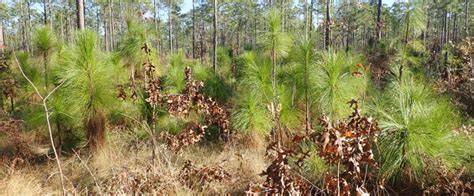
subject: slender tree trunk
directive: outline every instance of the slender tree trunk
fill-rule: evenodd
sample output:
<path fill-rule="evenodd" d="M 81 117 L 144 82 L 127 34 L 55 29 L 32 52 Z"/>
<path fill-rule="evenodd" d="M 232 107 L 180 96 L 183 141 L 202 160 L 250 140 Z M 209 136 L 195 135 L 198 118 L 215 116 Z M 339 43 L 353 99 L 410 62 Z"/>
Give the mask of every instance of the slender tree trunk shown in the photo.
<path fill-rule="evenodd" d="M 217 22 L 218 18 L 217 13 L 217 0 L 214 0 L 214 6 L 213 28 L 214 32 L 213 33 L 213 69 L 216 74 L 217 72 L 217 46 L 218 42 L 217 37 Z"/>
<path fill-rule="evenodd" d="M 173 54 L 173 44 L 172 31 L 173 27 L 172 22 L 172 11 L 173 7 L 172 2 L 173 1 L 169 0 L 168 18 L 169 28 L 169 46 L 170 54 Z"/>
<path fill-rule="evenodd" d="M 280 0 L 280 12 L 282 16 L 283 17 L 281 18 L 285 18 L 286 12 L 285 14 L 284 7 L 284 0 Z M 283 19 L 281 21 L 281 31 L 285 31 L 285 20 Z M 306 5 L 306 1 L 308 0 L 305 0 L 305 7 Z M 306 11 L 306 6 L 305 8 L 305 13 Z"/>
<path fill-rule="evenodd" d="M 48 0 L 43 0 L 43 13 L 44 25 L 48 25 L 48 14 L 47 10 L 48 4 Z"/>
<path fill-rule="evenodd" d="M 70 13 L 68 11 L 64 11 L 65 20 L 64 37 L 63 36 L 65 43 L 69 42 L 70 36 L 69 37 L 70 32 L 71 20 Z M 68 8 L 72 8 L 73 7 L 71 1 L 65 0 L 66 3 L 67 1 L 67 6 Z"/>
<path fill-rule="evenodd" d="M 346 34 L 346 38 L 345 43 L 346 44 L 345 49 L 346 47 L 345 51 L 348 52 L 349 50 L 349 42 L 350 32 L 348 29 L 345 34 Z"/>
<path fill-rule="evenodd" d="M 48 4 L 47 8 L 48 10 L 49 16 L 49 20 L 48 22 L 50 26 L 50 28 L 53 28 L 53 16 L 54 16 L 51 8 L 52 6 L 52 4 L 51 0 L 47 0 Z"/>
<path fill-rule="evenodd" d="M 122 32 L 124 31 L 124 26 L 122 21 L 125 21 L 124 9 L 123 2 L 122 0 L 119 0 L 119 23 L 118 21 L 119 26 L 119 30 L 117 31 Z"/>
<path fill-rule="evenodd" d="M 310 4 L 309 17 L 309 30 L 310 34 L 311 34 L 313 26 L 313 14 L 314 6 L 313 8 L 314 4 L 314 0 L 311 0 Z"/>
<path fill-rule="evenodd" d="M 174 39 L 175 46 L 174 48 L 175 50 L 179 50 L 179 40 L 180 42 L 179 38 L 179 34 L 180 30 L 179 25 L 175 26 L 177 27 L 175 30 L 175 35 L 176 33 L 175 37 L 175 41 Z M 179 24 L 179 21 L 177 21 L 177 24 Z"/>
<path fill-rule="evenodd" d="M 205 63 L 204 62 L 204 40 L 203 36 L 204 32 L 204 24 L 203 15 L 203 11 L 201 11 L 200 16 L 200 21 L 201 25 L 200 32 L 200 54 L 201 64 Z"/>
<path fill-rule="evenodd" d="M 407 45 L 409 40 L 409 35 L 410 23 L 409 25 L 410 21 L 410 13 L 409 11 L 407 12 L 406 23 L 405 38 L 405 45 Z"/>
<path fill-rule="evenodd" d="M 61 11 L 59 16 L 60 18 L 59 17 L 60 23 L 60 27 L 61 37 L 61 41 L 63 41 L 64 43 L 65 39 L 65 34 L 64 27 L 65 25 L 63 19 L 64 21 L 64 11 Z"/>
<path fill-rule="evenodd" d="M 48 79 L 49 81 L 48 74 L 49 70 L 48 69 L 48 56 L 46 52 L 44 52 L 42 57 L 43 57 L 44 74 L 44 76 L 45 90 L 48 91 Z"/>
<path fill-rule="evenodd" d="M 447 32 L 448 28 L 447 30 L 448 24 L 447 17 L 448 13 L 446 9 L 444 10 L 443 19 L 443 29 L 442 40 L 442 44 L 443 46 L 446 42 L 447 44 Z"/>
<path fill-rule="evenodd" d="M 114 3 L 112 0 L 109 0 L 109 18 L 110 18 L 109 22 L 109 26 L 110 32 L 109 31 L 110 37 L 110 50 L 113 51 L 114 49 L 114 37 L 115 25 L 113 11 L 112 12 Z"/>
<path fill-rule="evenodd" d="M 5 44 L 4 40 L 3 25 L 3 20 L 4 19 L 0 18 L 0 58 L 4 57 L 3 56 Z M 0 5 L 3 4 L 3 0 L 0 0 Z"/>
<path fill-rule="evenodd" d="M 409 38 L 410 21 L 410 11 L 407 12 L 406 22 L 405 39 L 404 49 L 406 50 L 408 44 Z M 401 63 L 399 69 L 399 80 L 401 81 L 403 73 L 403 67 L 404 67 L 403 63 Z"/>
<path fill-rule="evenodd" d="M 196 58 L 195 45 L 195 0 L 192 0 L 192 56 L 194 60 Z"/>
<path fill-rule="evenodd" d="M 470 31 L 469 24 L 470 24 L 469 21 L 470 17 L 469 10 L 469 6 L 470 0 L 466 0 L 465 3 L 465 12 L 464 10 L 465 14 L 464 22 L 465 24 L 464 23 L 465 32 L 466 36 L 470 35 L 469 29 Z"/>
<path fill-rule="evenodd" d="M 57 120 L 55 120 L 56 127 L 58 136 L 58 144 L 57 148 L 58 150 L 58 154 L 59 158 L 61 156 L 62 148 L 62 138 L 61 129 L 60 122 Z"/>
<path fill-rule="evenodd" d="M 256 50 L 257 38 L 257 24 L 258 26 L 257 16 L 258 12 L 257 14 L 257 4 L 255 4 L 254 11 L 254 33 L 253 44 L 252 49 L 255 50 Z"/>
<path fill-rule="evenodd" d="M 377 13 L 376 30 L 376 40 L 379 41 L 380 41 L 382 33 L 382 27 L 381 14 L 382 0 L 378 0 L 377 9 Z"/>
<path fill-rule="evenodd" d="M 2 62 L 6 59 L 4 59 L 4 50 L 5 46 L 3 30 L 3 18 L 0 18 L 0 63 L 4 63 Z M 3 93 L 0 93 L 0 109 L 3 110 L 4 108 L 4 100 Z M 4 1 L 2 0 L 0 0 L 0 5 L 3 5 Z"/>
<path fill-rule="evenodd" d="M 457 13 L 454 13 L 453 18 L 453 22 L 452 33 L 451 38 L 452 36 L 451 41 L 452 39 L 455 44 L 457 41 L 457 22 L 456 24 L 457 20 Z"/>
<path fill-rule="evenodd" d="M 30 46 L 32 46 L 32 37 L 31 30 L 33 29 L 32 20 L 32 16 L 31 16 L 33 12 L 32 13 L 31 6 L 31 1 L 29 0 L 27 0 L 27 9 L 28 15 L 27 19 L 25 23 L 26 35 L 26 44 L 27 42 L 26 50 L 31 53 L 32 49 Z"/>
<path fill-rule="evenodd" d="M 325 42 L 324 46 L 326 50 L 329 49 L 330 45 L 330 26 L 332 22 L 331 23 L 330 12 L 330 0 L 326 0 L 326 10 L 325 27 L 325 33 L 324 38 Z"/>
<path fill-rule="evenodd" d="M 271 109 L 272 113 L 273 129 L 273 133 L 272 134 L 273 138 L 273 142 L 277 141 L 280 142 L 279 137 L 277 134 L 278 129 L 277 126 L 277 109 L 278 105 L 277 101 L 277 97 L 276 86 L 277 88 L 276 79 L 276 58 L 275 45 L 273 42 L 271 53 L 271 57 L 272 69 L 271 73 L 272 87 L 272 94 L 273 92 L 272 101 L 272 105 Z"/>
<path fill-rule="evenodd" d="M 309 24 L 309 13 L 308 8 L 309 10 L 308 0 L 305 0 L 304 3 L 304 28 L 305 36 L 308 36 L 309 34 L 310 29 Z"/>
<path fill-rule="evenodd" d="M 79 30 L 83 30 L 85 29 L 84 14 L 84 1 L 82 0 L 76 0 L 77 23 L 77 26 Z"/>
<path fill-rule="evenodd" d="M 19 24 L 20 25 L 21 39 L 21 49 L 23 50 L 27 50 L 28 52 L 27 45 L 28 45 L 27 42 L 26 30 L 26 26 L 25 22 L 21 22 L 21 21 L 25 21 L 24 9 L 23 8 L 23 3 L 20 3 L 20 11 L 21 15 L 20 16 L 21 20 Z M 29 4 L 28 0 L 27 2 L 26 0 L 27 5 Z"/>
<path fill-rule="evenodd" d="M 305 129 L 308 134 L 311 129 L 310 109 L 310 108 L 308 92 L 308 70 L 309 58 L 309 54 L 313 51 L 305 51 L 305 63 L 304 70 L 304 83 L 305 87 L 304 91 L 305 95 Z M 311 50 L 311 48 L 308 49 Z"/>
<path fill-rule="evenodd" d="M 104 11 L 104 22 L 103 20 L 104 35 L 105 47 L 106 51 L 110 51 L 110 45 L 109 41 L 110 37 L 110 30 L 108 26 L 108 21 L 106 16 L 105 18 L 106 13 Z"/>
<path fill-rule="evenodd" d="M 158 15 L 157 6 L 159 10 L 159 5 L 157 5 L 157 0 L 153 0 L 153 17 L 155 30 L 156 36 L 156 43 L 155 47 L 157 51 L 157 55 L 159 55 L 159 43 L 160 37 L 158 19 Z"/>
<path fill-rule="evenodd" d="M 101 20 L 104 18 L 102 17 L 101 16 L 99 7 L 98 9 L 97 7 L 95 11 L 96 17 L 95 15 L 96 19 L 96 32 L 100 32 Z"/>
<path fill-rule="evenodd" d="M 446 30 L 446 43 L 448 43 L 452 40 L 450 39 L 451 37 L 451 29 L 450 31 L 451 27 L 452 29 L 451 22 L 450 18 L 452 18 L 452 13 L 448 11 L 446 21 L 447 21 Z"/>
<path fill-rule="evenodd" d="M 443 38 L 445 42 L 444 42 L 445 44 L 449 43 L 449 25 L 448 14 L 449 14 L 447 10 L 445 8 L 445 15 L 444 33 Z M 450 82 L 450 70 L 448 64 L 448 51 L 446 51 L 444 55 L 445 74 L 445 76 L 448 82 Z"/>
<path fill-rule="evenodd" d="M 426 30 L 424 32 L 424 37 L 423 35 L 424 41 L 425 44 L 426 42 L 426 41 L 430 36 L 431 19 L 431 15 L 429 3 L 428 2 L 427 10 L 426 8 L 427 17 L 427 21 Z"/>

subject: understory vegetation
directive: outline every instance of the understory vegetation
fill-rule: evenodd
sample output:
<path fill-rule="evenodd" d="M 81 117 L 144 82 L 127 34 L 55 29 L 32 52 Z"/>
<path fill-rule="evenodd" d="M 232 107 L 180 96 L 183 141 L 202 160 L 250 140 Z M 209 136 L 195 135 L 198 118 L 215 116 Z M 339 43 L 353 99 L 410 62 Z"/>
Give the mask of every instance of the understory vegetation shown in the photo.
<path fill-rule="evenodd" d="M 226 194 L 244 195 L 471 195 L 474 172 L 474 125 L 474 81 L 472 19 L 469 1 L 405 1 L 385 4 L 381 1 L 205 1 L 201 2 L 161 1 L 76 1 L 10 1 L 0 1 L 0 195 L 95 194 L 221 195 Z"/>

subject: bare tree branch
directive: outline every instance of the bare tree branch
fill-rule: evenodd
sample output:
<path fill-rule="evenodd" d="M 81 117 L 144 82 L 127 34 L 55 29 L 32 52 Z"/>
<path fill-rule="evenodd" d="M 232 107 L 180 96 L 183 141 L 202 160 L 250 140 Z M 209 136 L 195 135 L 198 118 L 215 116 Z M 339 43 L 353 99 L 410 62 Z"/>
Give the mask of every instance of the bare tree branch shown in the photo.
<path fill-rule="evenodd" d="M 64 184 L 63 174 L 60 161 L 55 147 L 50 120 L 49 117 L 49 113 L 47 105 L 47 100 L 52 93 L 54 93 L 58 88 L 62 86 L 63 82 L 55 88 L 50 92 L 48 94 L 46 97 L 43 97 L 36 86 L 28 77 L 24 72 L 18 60 L 18 59 L 14 49 L 13 51 L 13 55 L 15 59 L 15 61 L 19 69 L 23 76 L 30 84 L 34 89 L 37 95 L 41 98 L 43 107 L 45 112 L 48 128 L 49 136 L 51 144 L 55 157 L 60 175 L 60 180 L 63 191 L 63 194 L 66 194 L 66 190 Z"/>

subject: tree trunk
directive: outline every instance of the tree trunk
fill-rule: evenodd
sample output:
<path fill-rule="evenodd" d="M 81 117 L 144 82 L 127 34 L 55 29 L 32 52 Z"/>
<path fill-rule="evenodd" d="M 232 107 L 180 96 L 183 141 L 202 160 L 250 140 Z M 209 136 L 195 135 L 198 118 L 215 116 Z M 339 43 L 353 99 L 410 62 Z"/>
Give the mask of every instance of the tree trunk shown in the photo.
<path fill-rule="evenodd" d="M 282 16 L 283 17 L 281 18 L 285 18 L 286 14 L 284 10 L 284 0 L 281 0 L 280 3 L 280 12 Z M 285 20 L 283 19 L 281 21 L 281 31 L 285 31 Z M 306 1 L 308 0 L 305 0 L 305 18 L 306 16 Z M 306 20 L 305 23 L 306 25 Z"/>
<path fill-rule="evenodd" d="M 103 21 L 104 35 L 105 47 L 106 51 L 110 51 L 110 34 L 109 36 L 110 32 L 110 29 L 108 25 L 109 21 L 108 23 L 107 17 L 105 17 L 107 13 L 104 11 L 103 15 L 104 19 Z M 107 7 L 109 6 L 108 4 Z"/>
<path fill-rule="evenodd" d="M 329 49 L 330 45 L 330 27 L 331 23 L 330 12 L 330 0 L 326 0 L 326 10 L 325 27 L 325 32 L 324 39 L 325 41 L 324 46 L 326 50 Z"/>
<path fill-rule="evenodd" d="M 155 47 L 157 51 L 157 55 L 159 55 L 159 43 L 160 37 L 158 19 L 158 15 L 157 6 L 159 10 L 159 5 L 157 5 L 157 0 L 153 0 L 153 17 L 155 30 L 156 36 L 156 43 Z"/>
<path fill-rule="evenodd" d="M 76 6 L 77 22 L 77 26 L 79 30 L 83 30 L 85 29 L 84 14 L 84 1 L 82 0 L 76 0 Z"/>
<path fill-rule="evenodd" d="M 48 5 L 47 8 L 49 15 L 48 20 L 49 18 L 48 24 L 49 22 L 50 28 L 53 28 L 53 13 L 51 8 L 52 4 L 51 0 L 47 0 Z"/>
<path fill-rule="evenodd" d="M 447 10 L 445 8 L 445 13 L 444 18 L 445 16 L 444 33 L 443 37 L 444 41 L 444 45 L 445 44 L 449 43 L 449 25 L 448 14 L 449 14 Z M 448 64 L 448 51 L 446 51 L 444 55 L 444 60 L 445 72 L 445 76 L 448 82 L 450 82 L 450 70 Z"/>
<path fill-rule="evenodd" d="M 95 13 L 96 15 L 95 14 L 96 20 L 96 32 L 100 32 L 101 20 L 104 18 L 102 17 L 101 16 L 100 9 L 97 8 Z"/>
<path fill-rule="evenodd" d="M 0 18 L 1 19 L 0 22 L 0 63 L 3 63 L 4 59 L 4 50 L 5 46 L 3 30 L 3 18 Z M 0 109 L 3 110 L 4 108 L 4 101 L 3 93 L 0 93 Z M 2 0 L 0 0 L 0 5 L 1 5 L 5 2 Z"/>
<path fill-rule="evenodd" d="M 2 56 L 4 52 L 5 43 L 4 41 L 3 26 L 3 20 L 0 20 L 0 58 L 4 57 Z M 0 5 L 4 3 L 2 2 L 4 1 L 0 0 Z"/>
<path fill-rule="evenodd" d="M 464 23 L 465 23 L 464 25 L 466 36 L 470 35 L 469 28 L 470 30 L 469 25 L 470 24 L 469 21 L 470 16 L 469 11 L 469 6 L 470 0 L 466 0 L 465 5 L 465 14 Z"/>
<path fill-rule="evenodd" d="M 442 40 L 442 44 L 443 46 L 446 42 L 447 44 L 447 32 L 448 28 L 447 30 L 448 24 L 447 17 L 448 13 L 446 9 L 444 10 L 443 19 L 443 29 Z"/>
<path fill-rule="evenodd" d="M 95 151 L 99 149 L 104 145 L 105 141 L 105 115 L 99 112 L 96 112 L 93 116 L 85 121 L 85 127 L 88 140 L 88 144 L 93 151 Z"/>
<path fill-rule="evenodd" d="M 60 16 L 59 14 L 60 19 L 59 17 L 60 25 L 59 24 L 60 28 L 61 36 L 61 41 L 65 42 L 65 33 L 64 29 L 65 25 L 63 19 L 64 21 L 64 11 L 60 11 Z"/>
<path fill-rule="evenodd" d="M 280 142 L 279 138 L 277 135 L 277 130 L 278 132 L 277 125 L 277 108 L 278 102 L 277 104 L 276 79 L 276 61 L 275 46 L 273 43 L 271 53 L 271 58 L 272 68 L 271 73 L 272 91 L 272 95 L 273 93 L 272 100 L 272 105 L 271 109 L 272 115 L 272 120 L 273 124 L 272 135 L 273 142 L 277 141 Z"/>
<path fill-rule="evenodd" d="M 310 133 L 309 132 L 311 129 L 310 107 L 309 101 L 308 88 L 308 66 L 310 62 L 309 56 L 312 51 L 311 52 L 311 47 L 306 49 L 310 51 L 305 51 L 304 78 L 304 83 L 305 103 L 305 127 L 306 133 Z"/>
<path fill-rule="evenodd" d="M 257 16 L 258 12 L 257 14 L 257 4 L 255 4 L 254 11 L 254 34 L 252 49 L 255 50 L 256 50 L 257 38 L 257 24 L 258 26 Z"/>
<path fill-rule="evenodd" d="M 201 11 L 200 16 L 200 24 L 201 22 L 200 31 L 200 54 L 201 64 L 205 63 L 204 62 L 204 40 L 203 36 L 204 32 L 204 24 L 203 15 L 203 11 Z"/>
<path fill-rule="evenodd" d="M 194 59 L 196 58 L 195 51 L 195 0 L 192 0 L 192 58 Z"/>
<path fill-rule="evenodd" d="M 348 52 L 349 50 L 349 42 L 350 32 L 348 29 L 345 34 L 346 34 L 346 38 L 345 42 L 346 46 L 345 47 L 345 51 Z M 351 26 L 349 24 L 348 22 L 348 26 Z"/>
<path fill-rule="evenodd" d="M 217 36 L 217 22 L 218 18 L 217 13 L 217 0 L 214 0 L 214 7 L 213 28 L 214 32 L 213 33 L 213 68 L 215 73 L 217 73 L 217 43 L 218 45 Z"/>
<path fill-rule="evenodd" d="M 311 35 L 313 24 L 313 14 L 314 6 L 313 8 L 314 4 L 314 0 L 311 0 L 309 13 L 309 31 Z"/>
<path fill-rule="evenodd" d="M 424 39 L 424 43 L 426 43 L 426 41 L 430 36 L 431 19 L 431 15 L 429 3 L 428 4 L 427 9 L 425 10 L 427 14 L 427 20 L 426 31 L 425 29 L 423 37 Z"/>
<path fill-rule="evenodd" d="M 60 121 L 56 120 L 55 121 L 58 137 L 58 142 L 57 142 L 58 144 L 56 148 L 57 149 L 59 149 L 58 154 L 58 156 L 61 156 L 62 148 L 62 141 L 61 126 Z"/>
<path fill-rule="evenodd" d="M 70 33 L 71 19 L 69 12 L 65 11 L 64 12 L 65 24 L 63 40 L 66 42 L 64 43 L 68 43 L 70 38 L 69 33 Z M 72 8 L 73 7 L 71 1 L 65 1 L 67 2 L 67 6 L 68 8 Z"/>
<path fill-rule="evenodd" d="M 409 40 L 409 33 L 410 23 L 409 25 L 410 21 L 410 13 L 409 11 L 407 12 L 406 23 L 405 38 L 405 45 L 407 45 Z"/>
<path fill-rule="evenodd" d="M 117 31 L 122 32 L 124 31 L 124 27 L 122 26 L 124 26 L 122 21 L 125 21 L 124 8 L 122 0 L 119 0 L 119 23 L 118 21 L 119 28 L 118 26 L 119 30 Z"/>
<path fill-rule="evenodd" d="M 454 13 L 453 18 L 453 25 L 452 30 L 451 41 L 452 39 L 455 44 L 457 41 L 457 22 L 456 24 L 457 20 L 457 13 Z"/>
<path fill-rule="evenodd" d="M 173 28 L 172 21 L 172 8 L 173 10 L 172 5 L 173 7 L 172 2 L 173 1 L 169 0 L 168 18 L 169 32 L 169 46 L 170 54 L 174 53 L 173 52 L 173 46 L 172 29 Z"/>
<path fill-rule="evenodd" d="M 113 51 L 114 49 L 114 30 L 115 32 L 114 24 L 115 24 L 114 20 L 114 16 L 112 11 L 113 9 L 114 2 L 111 0 L 109 0 L 109 20 L 109 27 L 110 33 L 109 31 L 110 43 L 110 50 Z"/>
<path fill-rule="evenodd" d="M 48 14 L 47 10 L 48 4 L 48 0 L 43 0 L 43 13 L 44 25 L 48 25 Z"/>
<path fill-rule="evenodd" d="M 32 50 L 31 45 L 32 47 L 32 37 L 31 30 L 33 29 L 32 20 L 32 16 L 31 16 L 33 12 L 31 9 L 31 2 L 28 0 L 27 1 L 27 9 L 28 15 L 27 19 L 25 23 L 26 34 L 26 50 L 29 52 L 33 51 Z"/>
<path fill-rule="evenodd" d="M 23 3 L 20 3 L 20 14 L 21 12 L 20 20 L 21 18 L 20 24 L 21 40 L 21 49 L 24 50 L 28 51 L 27 48 L 27 41 L 26 30 L 26 26 L 25 22 L 21 22 L 25 20 L 23 5 Z M 27 0 L 27 6 L 29 4 Z"/>
<path fill-rule="evenodd" d="M 44 73 L 45 90 L 48 91 L 48 79 L 49 81 L 48 76 L 49 78 L 48 74 L 49 70 L 48 69 L 48 56 L 46 52 L 42 54 L 43 59 Z"/>
<path fill-rule="evenodd" d="M 174 49 L 177 50 L 179 50 L 179 40 L 180 42 L 179 37 L 179 31 L 180 33 L 179 25 L 175 26 L 177 27 L 175 31 L 175 39 L 174 41 L 175 45 Z M 179 21 L 177 21 L 177 24 L 179 24 Z"/>
<path fill-rule="evenodd" d="M 308 36 L 309 34 L 309 13 L 308 8 L 309 10 L 308 1 L 309 0 L 305 0 L 304 3 L 304 28 L 305 36 Z"/>
<path fill-rule="evenodd" d="M 381 14 L 382 0 L 378 0 L 377 9 L 377 13 L 376 30 L 376 40 L 379 41 L 380 41 L 382 33 L 382 27 Z"/>

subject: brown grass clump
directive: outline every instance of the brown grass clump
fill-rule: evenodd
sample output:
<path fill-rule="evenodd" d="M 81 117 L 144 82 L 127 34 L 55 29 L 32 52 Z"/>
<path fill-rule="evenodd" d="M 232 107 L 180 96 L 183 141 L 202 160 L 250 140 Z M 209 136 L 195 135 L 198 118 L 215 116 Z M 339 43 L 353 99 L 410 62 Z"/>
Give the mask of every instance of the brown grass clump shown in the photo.
<path fill-rule="evenodd" d="M 9 175 L 0 180 L 0 195 L 40 195 L 47 194 L 48 192 L 42 184 L 38 177 L 32 174 L 22 173 L 14 173 L 16 174 Z"/>

